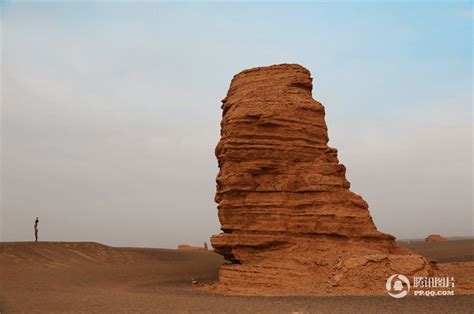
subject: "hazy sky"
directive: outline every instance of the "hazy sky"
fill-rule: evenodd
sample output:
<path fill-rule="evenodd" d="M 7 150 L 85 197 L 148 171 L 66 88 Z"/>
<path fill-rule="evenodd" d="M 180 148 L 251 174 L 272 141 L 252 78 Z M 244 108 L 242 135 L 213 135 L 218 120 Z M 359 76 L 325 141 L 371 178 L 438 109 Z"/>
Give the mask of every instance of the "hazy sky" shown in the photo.
<path fill-rule="evenodd" d="M 97 241 L 112 245 L 174 247 L 181 242 L 199 245 L 220 230 L 214 201 L 215 177 L 218 171 L 214 148 L 219 138 L 220 106 L 233 75 L 246 68 L 281 63 L 299 63 L 308 68 L 314 77 L 313 96 L 325 105 L 331 146 L 338 148 L 340 161 L 347 166 L 352 189 L 368 201 L 371 213 L 379 230 L 404 238 L 423 237 L 433 232 L 449 236 L 473 234 L 472 177 L 472 6 L 470 2 L 451 4 L 263 4 L 81 3 L 7 3 L 2 6 L 2 138 L 0 241 L 32 240 L 34 217 L 40 216 L 40 239 L 59 241 Z"/>

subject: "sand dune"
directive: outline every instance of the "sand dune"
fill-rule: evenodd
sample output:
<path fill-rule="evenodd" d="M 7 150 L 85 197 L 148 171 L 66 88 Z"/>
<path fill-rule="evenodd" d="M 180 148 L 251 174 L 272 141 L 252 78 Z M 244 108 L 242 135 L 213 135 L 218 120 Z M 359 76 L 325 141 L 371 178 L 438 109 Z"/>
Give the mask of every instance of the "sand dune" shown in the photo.
<path fill-rule="evenodd" d="M 201 283 L 209 283 L 217 280 L 219 266 L 223 261 L 220 256 L 211 252 L 199 252 L 162 249 L 116 248 L 94 243 L 42 242 L 38 243 L 24 242 L 0 243 L 0 309 L 1 313 L 20 312 L 146 312 L 228 312 L 232 313 L 245 312 L 291 313 L 296 312 L 310 313 L 319 312 L 409 312 L 413 310 L 431 312 L 441 310 L 459 313 L 468 313 L 473 306 L 473 296 L 463 296 L 426 298 L 410 297 L 400 301 L 386 296 L 360 297 L 237 297 L 225 296 L 204 292 L 191 284 L 191 278 L 195 278 Z M 474 262 L 467 263 L 438 264 L 443 268 L 455 274 L 456 278 L 468 283 L 473 281 Z M 440 252 L 444 254 L 450 251 L 443 247 Z M 422 254 L 422 248 L 418 247 L 418 253 Z M 434 254 L 432 246 L 429 251 Z"/>

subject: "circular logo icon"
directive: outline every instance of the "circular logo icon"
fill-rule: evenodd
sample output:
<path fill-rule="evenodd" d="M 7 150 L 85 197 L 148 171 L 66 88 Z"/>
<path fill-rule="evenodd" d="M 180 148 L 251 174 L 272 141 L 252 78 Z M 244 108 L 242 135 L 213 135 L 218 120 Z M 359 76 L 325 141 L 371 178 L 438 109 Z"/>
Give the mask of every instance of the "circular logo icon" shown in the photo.
<path fill-rule="evenodd" d="M 405 276 L 400 274 L 394 274 L 387 279 L 386 284 L 386 289 L 389 295 L 393 297 L 394 298 L 402 298 L 406 296 L 410 290 L 410 283 L 409 279 Z"/>

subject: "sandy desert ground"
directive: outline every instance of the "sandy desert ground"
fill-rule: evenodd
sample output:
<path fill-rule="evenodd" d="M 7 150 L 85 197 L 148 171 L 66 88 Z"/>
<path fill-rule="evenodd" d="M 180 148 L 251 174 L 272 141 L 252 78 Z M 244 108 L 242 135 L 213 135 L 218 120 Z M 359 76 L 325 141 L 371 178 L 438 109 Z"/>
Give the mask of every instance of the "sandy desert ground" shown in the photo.
<path fill-rule="evenodd" d="M 458 240 L 452 240 L 444 242 L 426 242 L 423 240 L 417 240 L 406 242 L 401 240 L 399 243 L 417 253 L 435 260 L 440 263 L 460 262 L 469 261 L 474 261 L 474 239 L 462 239 Z"/>
<path fill-rule="evenodd" d="M 388 296 L 354 297 L 248 297 L 225 296 L 202 291 L 191 284 L 191 278 L 196 278 L 202 283 L 210 283 L 217 280 L 219 266 L 223 261 L 220 256 L 211 252 L 186 252 L 164 249 L 115 248 L 96 243 L 41 242 L 36 244 L 29 242 L 0 242 L 0 313 L 29 312 L 109 312 L 210 313 L 368 313 L 405 313 L 409 312 L 428 313 L 473 313 L 474 295 L 459 295 L 447 297 L 409 297 L 402 299 L 394 299 Z M 439 243 L 412 242 L 403 244 L 416 252 L 438 260 L 440 268 L 466 284 L 474 283 L 473 240 L 459 240 Z"/>

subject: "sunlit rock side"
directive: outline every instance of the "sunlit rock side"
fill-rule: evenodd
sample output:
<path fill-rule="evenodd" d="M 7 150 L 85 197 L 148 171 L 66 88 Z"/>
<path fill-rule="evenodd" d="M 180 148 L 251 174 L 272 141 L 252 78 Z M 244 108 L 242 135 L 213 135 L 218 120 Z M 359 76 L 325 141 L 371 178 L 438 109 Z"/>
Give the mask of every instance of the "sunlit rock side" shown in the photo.
<path fill-rule="evenodd" d="M 312 98 L 312 79 L 309 70 L 297 64 L 283 64 L 246 70 L 234 77 L 222 105 L 221 138 L 215 150 L 220 170 L 217 179 L 216 201 L 222 233 L 212 237 L 211 242 L 216 252 L 224 256 L 229 263 L 222 265 L 215 290 L 229 294 L 289 295 L 366 294 L 385 291 L 385 281 L 393 273 L 424 276 L 431 274 L 434 266 L 425 258 L 414 254 L 396 244 L 393 236 L 379 232 L 372 221 L 367 204 L 362 197 L 350 191 L 350 184 L 345 176 L 346 168 L 338 161 L 337 150 L 328 146 L 328 135 L 323 105 Z"/>
<path fill-rule="evenodd" d="M 441 242 L 448 241 L 447 239 L 438 234 L 434 234 L 430 235 L 425 238 L 425 242 Z"/>

